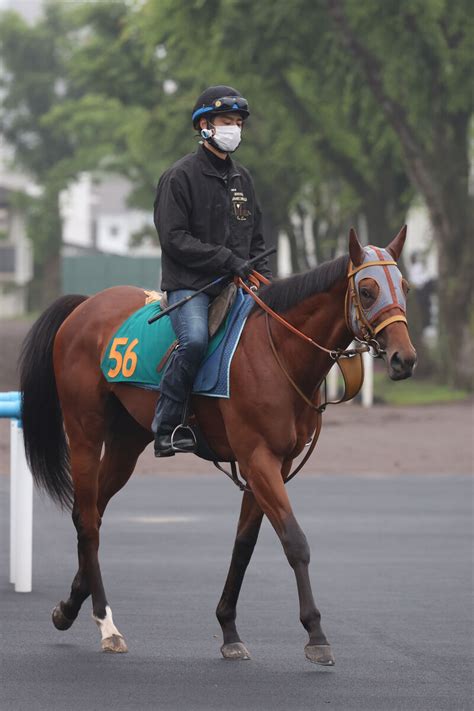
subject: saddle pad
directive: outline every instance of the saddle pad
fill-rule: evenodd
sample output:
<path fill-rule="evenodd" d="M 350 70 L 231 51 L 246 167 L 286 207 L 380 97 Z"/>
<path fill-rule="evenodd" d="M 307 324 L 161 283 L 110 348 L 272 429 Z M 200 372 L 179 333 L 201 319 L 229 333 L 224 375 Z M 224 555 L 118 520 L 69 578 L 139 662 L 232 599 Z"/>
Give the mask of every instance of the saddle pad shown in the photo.
<path fill-rule="evenodd" d="M 139 309 L 123 322 L 110 340 L 101 363 L 101 370 L 107 381 L 126 383 L 159 390 L 164 368 L 158 372 L 157 367 L 163 359 L 176 337 L 170 318 L 165 316 L 150 325 L 147 321 L 161 310 L 158 303 L 151 303 Z M 230 365 L 248 314 L 254 302 L 239 289 L 234 304 L 225 321 L 209 343 L 205 357 L 198 372 L 193 388 L 194 393 L 217 397 L 230 397 L 229 379 Z"/>

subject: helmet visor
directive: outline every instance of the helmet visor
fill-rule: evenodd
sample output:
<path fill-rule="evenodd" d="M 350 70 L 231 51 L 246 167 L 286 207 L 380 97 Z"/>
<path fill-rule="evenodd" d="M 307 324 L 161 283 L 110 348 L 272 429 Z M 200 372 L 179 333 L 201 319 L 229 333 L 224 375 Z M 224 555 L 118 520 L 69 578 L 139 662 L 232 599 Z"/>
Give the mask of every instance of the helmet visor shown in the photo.
<path fill-rule="evenodd" d="M 247 100 L 243 97 L 228 96 L 215 99 L 211 104 L 199 108 L 193 113 L 192 118 L 193 123 L 199 116 L 208 113 L 215 113 L 224 112 L 228 113 L 234 111 L 243 113 L 247 116 L 249 115 L 248 104 Z"/>

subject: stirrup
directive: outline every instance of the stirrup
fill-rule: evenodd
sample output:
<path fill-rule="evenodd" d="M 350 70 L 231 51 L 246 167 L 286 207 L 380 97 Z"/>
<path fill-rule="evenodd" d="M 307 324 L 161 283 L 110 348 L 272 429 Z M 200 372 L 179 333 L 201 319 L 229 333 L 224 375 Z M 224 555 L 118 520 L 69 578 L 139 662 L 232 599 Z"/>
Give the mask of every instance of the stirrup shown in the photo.
<path fill-rule="evenodd" d="M 182 423 L 181 423 L 175 427 L 171 434 L 170 442 L 172 450 L 175 452 L 180 452 L 187 451 L 177 448 L 174 443 L 174 439 L 178 432 L 183 431 L 190 435 L 193 441 L 195 450 L 197 447 L 197 442 L 195 434 L 191 427 Z"/>

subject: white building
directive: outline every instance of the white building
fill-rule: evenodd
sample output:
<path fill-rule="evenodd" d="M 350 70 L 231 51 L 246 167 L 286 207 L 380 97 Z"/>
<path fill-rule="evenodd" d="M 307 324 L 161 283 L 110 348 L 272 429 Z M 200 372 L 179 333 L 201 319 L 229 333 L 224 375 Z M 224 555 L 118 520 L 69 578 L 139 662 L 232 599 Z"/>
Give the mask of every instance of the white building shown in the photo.
<path fill-rule="evenodd" d="M 138 247 L 133 245 L 134 235 L 145 231 L 154 234 L 152 203 L 149 211 L 133 209 L 126 204 L 131 190 L 131 183 L 121 175 L 104 176 L 101 182 L 90 173 L 82 173 L 77 181 L 60 194 L 60 208 L 63 221 L 63 242 L 68 254 L 89 251 L 132 256 L 159 256 L 160 250 L 156 241 L 151 236 L 144 239 Z"/>

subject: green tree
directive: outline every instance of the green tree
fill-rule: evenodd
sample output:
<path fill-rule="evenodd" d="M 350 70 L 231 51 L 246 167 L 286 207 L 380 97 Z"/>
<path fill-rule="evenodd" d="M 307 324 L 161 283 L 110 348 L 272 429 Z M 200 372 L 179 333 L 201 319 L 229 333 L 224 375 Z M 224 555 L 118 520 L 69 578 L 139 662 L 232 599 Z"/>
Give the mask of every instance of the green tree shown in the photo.
<path fill-rule="evenodd" d="M 189 72 L 193 66 L 202 86 L 202 76 L 209 83 L 226 81 L 243 87 L 252 104 L 253 125 L 263 126 L 258 135 L 252 130 L 241 153 L 252 168 L 261 194 L 275 196 L 275 205 L 270 205 L 273 219 L 291 234 L 287 213 L 308 195 L 309 186 L 318 186 L 323 194 L 328 194 L 328 187 L 343 182 L 343 186 L 333 193 L 346 201 L 341 210 L 331 212 L 341 216 L 340 228 L 346 224 L 349 214 L 364 213 L 370 237 L 386 239 L 399 227 L 412 194 L 402 163 L 396 136 L 385 120 L 369 90 L 360 92 L 352 61 L 334 52 L 334 34 L 321 7 L 308 0 L 251 2 L 246 0 L 236 3 L 219 0 L 203 4 L 194 0 L 184 0 L 177 5 L 170 0 L 148 0 L 137 18 L 152 45 L 160 43 L 166 46 L 171 56 L 178 56 Z M 325 219 L 316 221 L 318 241 L 323 236 Z M 275 158 L 278 154 L 279 170 L 275 170 Z"/>
<path fill-rule="evenodd" d="M 42 119 L 61 99 L 64 88 L 64 72 L 60 47 L 64 29 L 61 13 L 55 7 L 47 7 L 44 19 L 35 26 L 30 26 L 19 16 L 12 12 L 4 13 L 0 19 L 0 53 L 2 72 L 0 76 L 1 102 L 1 115 L 0 130 L 7 141 L 15 150 L 15 163 L 30 174 L 42 188 L 42 196 L 31 202 L 30 234 L 34 244 L 35 285 L 39 287 L 34 295 L 34 303 L 44 305 L 59 292 L 59 253 L 61 241 L 61 221 L 59 216 L 58 195 L 61 186 L 53 172 L 58 162 L 72 150 L 67 137 L 58 135 L 42 123 Z"/>
<path fill-rule="evenodd" d="M 474 262 L 472 244 L 474 201 L 469 192 L 469 132 L 473 111 L 471 84 L 474 59 L 474 17 L 471 3 L 467 0 L 451 3 L 446 0 L 410 0 L 402 3 L 392 0 L 383 3 L 383 14 L 378 0 L 324 0 L 340 43 L 340 50 L 351 56 L 363 76 L 365 84 L 396 134 L 402 151 L 407 173 L 413 185 L 423 197 L 429 212 L 439 253 L 439 285 L 441 366 L 448 383 L 472 387 L 473 318 L 472 313 L 472 279 Z"/>

